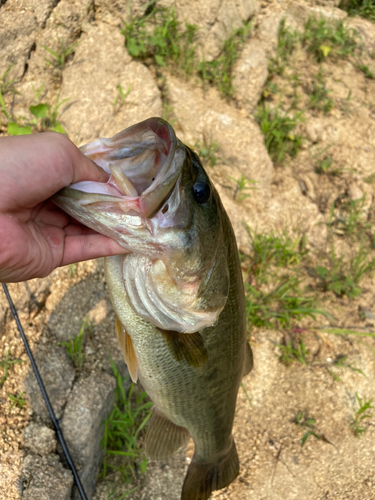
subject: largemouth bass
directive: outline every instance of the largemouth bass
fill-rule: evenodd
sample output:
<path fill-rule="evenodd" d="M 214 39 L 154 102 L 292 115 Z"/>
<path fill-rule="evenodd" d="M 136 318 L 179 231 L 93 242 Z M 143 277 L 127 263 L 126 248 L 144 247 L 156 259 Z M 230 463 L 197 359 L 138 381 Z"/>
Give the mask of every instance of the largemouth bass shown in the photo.
<path fill-rule="evenodd" d="M 239 474 L 239 461 L 232 433 L 237 394 L 242 377 L 252 369 L 252 354 L 246 336 L 244 292 L 236 242 L 232 226 L 215 189 L 196 154 L 177 139 L 171 125 L 159 118 L 152 118 L 127 129 L 110 139 L 100 139 L 82 147 L 82 152 L 111 174 L 108 183 L 80 182 L 60 191 L 54 200 L 59 206 L 85 225 L 113 238 L 128 250 L 126 255 L 105 258 L 105 273 L 111 298 L 116 314 L 116 331 L 133 382 L 139 379 L 155 405 L 146 436 L 146 452 L 152 459 L 164 459 L 171 455 L 192 437 L 196 448 L 183 485 L 181 500 L 207 500 L 213 491 L 226 487 Z"/>

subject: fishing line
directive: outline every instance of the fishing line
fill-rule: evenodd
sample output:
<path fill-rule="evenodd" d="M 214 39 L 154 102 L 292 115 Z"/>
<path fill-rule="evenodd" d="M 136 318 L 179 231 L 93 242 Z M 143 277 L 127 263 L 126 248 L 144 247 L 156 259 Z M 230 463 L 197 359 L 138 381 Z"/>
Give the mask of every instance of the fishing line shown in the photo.
<path fill-rule="evenodd" d="M 15 307 L 6 284 L 2 283 L 3 288 L 9 304 L 11 311 L 16 322 L 17 327 L 23 341 L 26 351 L 28 355 L 36 378 L 47 408 L 60 444 L 62 448 L 67 462 L 74 476 L 74 480 L 82 500 L 88 500 L 76 469 L 72 459 L 67 445 L 50 401 L 41 376 L 30 348 L 25 334 L 21 324 Z"/>

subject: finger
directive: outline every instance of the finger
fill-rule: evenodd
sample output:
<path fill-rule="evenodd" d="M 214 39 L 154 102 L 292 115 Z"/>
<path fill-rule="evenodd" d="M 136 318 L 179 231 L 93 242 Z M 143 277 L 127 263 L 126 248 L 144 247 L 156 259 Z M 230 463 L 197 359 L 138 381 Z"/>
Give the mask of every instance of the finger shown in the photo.
<path fill-rule="evenodd" d="M 120 254 L 128 253 L 129 252 L 113 240 L 106 236 L 98 234 L 90 234 L 88 235 L 66 236 L 63 242 L 58 240 L 60 238 L 49 238 L 48 240 L 51 250 L 56 257 L 57 262 L 56 267 L 67 265 L 81 261 Z"/>
<path fill-rule="evenodd" d="M 52 132 L 47 132 L 25 136 L 17 136 L 0 138 L 2 157 L 6 163 L 5 167 L 2 172 L 2 183 L 6 188 L 1 198 L 0 203 L 9 211 L 25 208 L 31 209 L 54 194 L 62 188 L 82 180 L 90 180 L 100 182 L 106 182 L 109 177 L 107 173 L 90 160 L 63 134 Z"/>
<path fill-rule="evenodd" d="M 63 228 L 69 225 L 70 217 L 63 211 L 58 207 L 51 201 L 46 202 L 38 205 L 32 212 L 30 218 L 32 220 L 36 223 L 39 223 L 49 225 L 54 225 Z"/>
<path fill-rule="evenodd" d="M 64 228 L 65 234 L 67 236 L 77 236 L 81 235 L 98 234 L 96 231 L 92 229 L 82 225 L 82 224 L 77 223 L 75 224 L 70 224 Z"/>

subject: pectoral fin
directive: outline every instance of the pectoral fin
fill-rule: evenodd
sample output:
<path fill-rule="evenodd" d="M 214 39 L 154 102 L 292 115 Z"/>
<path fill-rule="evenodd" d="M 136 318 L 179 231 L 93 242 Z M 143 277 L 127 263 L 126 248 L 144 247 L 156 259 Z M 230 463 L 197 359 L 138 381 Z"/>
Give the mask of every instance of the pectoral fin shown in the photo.
<path fill-rule="evenodd" d="M 138 364 L 134 349 L 131 338 L 127 333 L 117 316 L 116 317 L 115 324 L 115 328 L 119 344 L 123 353 L 125 361 L 127 365 L 130 376 L 133 382 L 137 383 L 138 377 Z"/>
<path fill-rule="evenodd" d="M 167 346 L 175 359 L 180 362 L 184 359 L 191 367 L 199 367 L 205 364 L 208 359 L 208 353 L 202 337 L 199 332 L 193 333 L 182 333 L 171 331 L 160 330 L 162 333 Z"/>
<path fill-rule="evenodd" d="M 249 343 L 247 341 L 246 343 L 246 351 L 245 356 L 244 367 L 243 376 L 245 376 L 249 374 L 253 368 L 253 355 L 251 347 Z"/>
<path fill-rule="evenodd" d="M 155 407 L 149 422 L 146 437 L 146 452 L 151 459 L 159 460 L 168 458 L 182 446 L 186 444 L 189 439 L 190 435 L 186 428 L 178 426 L 171 421 L 159 410 Z"/>

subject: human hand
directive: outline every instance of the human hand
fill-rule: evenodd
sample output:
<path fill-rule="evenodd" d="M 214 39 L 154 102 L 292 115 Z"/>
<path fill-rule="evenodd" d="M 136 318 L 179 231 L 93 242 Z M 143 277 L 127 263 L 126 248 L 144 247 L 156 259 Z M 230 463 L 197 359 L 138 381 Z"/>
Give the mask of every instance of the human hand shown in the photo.
<path fill-rule="evenodd" d="M 0 282 L 16 282 L 49 275 L 55 268 L 76 262 L 100 257 L 124 253 L 127 251 L 113 240 L 85 227 L 57 207 L 49 198 L 62 188 L 83 180 L 90 180 L 105 182 L 109 177 L 107 173 L 83 155 L 77 147 L 64 135 L 52 132 L 31 135 L 0 138 Z"/>

